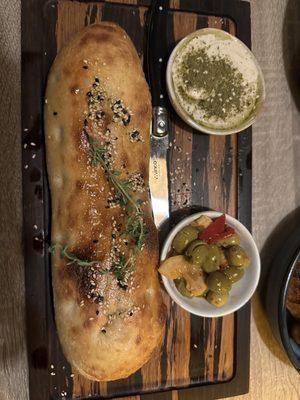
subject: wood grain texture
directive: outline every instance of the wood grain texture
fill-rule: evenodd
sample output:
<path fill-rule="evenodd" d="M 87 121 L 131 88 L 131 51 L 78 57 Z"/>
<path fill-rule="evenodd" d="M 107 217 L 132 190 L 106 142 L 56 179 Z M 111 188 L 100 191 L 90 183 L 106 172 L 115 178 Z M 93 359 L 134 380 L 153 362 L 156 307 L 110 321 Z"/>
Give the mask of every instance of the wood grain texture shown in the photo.
<path fill-rule="evenodd" d="M 2 190 L 0 196 L 0 241 L 1 245 L 0 260 L 0 385 L 0 400 L 8 400 L 24 399 L 28 397 L 27 364 L 25 333 L 25 305 L 24 276 L 22 250 L 22 225 L 21 168 L 20 88 L 21 83 L 20 76 L 20 37 L 18 33 L 20 29 L 20 10 L 19 1 L 1 1 L 0 8 L 0 87 L 1 92 L 0 103 L 0 144 L 1 148 L 0 167 L 0 181 Z"/>
<path fill-rule="evenodd" d="M 4 268 L 12 279 L 1 279 L 0 284 L 1 315 L 0 394 L 1 400 L 28 400 L 28 388 L 24 333 L 24 299 L 23 295 L 24 277 L 21 269 L 22 257 L 20 245 L 21 231 L 21 189 L 20 172 L 21 168 L 20 147 L 20 69 L 20 0 L 5 0 L 0 3 L 1 38 L 0 55 L 0 69 L 2 95 L 0 101 L 0 142 L 5 151 L 0 159 L 1 171 L 1 187 L 7 188 L 7 193 L 1 192 L 1 241 L 3 248 L 1 255 L 1 277 Z M 300 205 L 299 180 L 296 173 L 299 169 L 299 161 L 300 157 L 297 120 L 299 116 L 289 90 L 282 62 L 281 36 L 285 9 L 288 3 L 297 11 L 297 5 L 287 0 L 252 0 L 252 30 L 254 51 L 262 65 L 267 79 L 268 100 L 265 112 L 254 128 L 253 183 L 253 227 L 256 239 L 262 247 L 270 233 L 282 219 L 287 214 Z M 287 363 L 286 358 L 273 338 L 260 305 L 255 298 L 254 303 L 252 324 L 251 378 L 249 394 L 235 399 L 296 400 L 300 397 L 298 381 L 300 376 Z M 299 13 L 294 12 L 294 26 L 290 31 L 293 38 L 299 36 Z M 271 197 L 275 206 L 271 208 L 268 202 Z M 178 400 L 175 392 L 173 399 Z M 286 190 L 278 190 L 282 186 Z M 7 171 L 7 165 L 12 166 Z M 264 173 L 266 167 L 268 174 Z"/>
<path fill-rule="evenodd" d="M 191 383 L 226 381 L 232 377 L 234 365 L 234 316 L 224 317 L 224 325 L 219 321 L 205 321 L 199 318 L 191 319 L 189 314 L 172 303 L 166 295 L 166 302 L 168 306 L 168 320 L 166 338 L 162 353 L 158 352 L 145 367 L 126 380 L 100 385 L 86 381 L 75 373 L 74 380 L 70 383 L 68 367 L 66 369 L 68 386 L 58 375 L 51 377 L 50 389 L 54 396 L 63 391 L 71 391 L 78 396 L 101 394 L 106 395 L 154 390 L 160 388 L 187 386 Z M 192 131 L 173 113 L 171 119 L 170 174 L 171 178 L 171 210 L 177 219 L 176 212 L 183 209 L 189 212 L 189 206 L 201 203 L 216 209 L 222 209 L 236 213 L 236 196 L 237 192 L 236 169 L 237 158 L 236 137 L 231 138 L 232 143 L 222 138 L 210 138 L 206 135 L 200 135 L 208 150 L 206 173 L 208 178 L 205 182 L 197 181 L 197 171 L 192 171 L 196 164 L 197 154 L 193 155 L 193 140 L 197 140 L 199 134 Z M 45 51 L 54 46 L 59 50 L 72 36 L 84 26 L 102 19 L 118 22 L 123 26 L 134 41 L 138 52 L 142 57 L 143 43 L 143 30 L 145 9 L 115 6 L 101 3 L 83 3 L 60 0 L 57 7 L 56 44 L 53 36 L 45 46 Z M 234 24 L 226 18 L 215 17 L 207 18 L 192 13 L 169 13 L 170 22 L 167 29 L 170 49 L 183 37 L 197 28 L 208 26 L 214 26 L 232 31 Z M 209 192 L 210 182 L 215 178 L 219 182 L 218 189 L 209 194 L 209 203 L 203 203 L 204 194 Z M 50 354 L 57 349 L 57 338 L 50 330 L 49 335 L 54 343 L 50 350 Z M 191 343 L 196 331 L 204 338 L 203 342 L 196 340 Z M 46 15 L 50 15 L 54 6 L 47 4 Z M 55 20 L 49 20 L 48 25 L 53 24 Z M 231 150 L 232 154 L 229 162 L 228 154 Z M 172 6 L 180 6 L 179 1 Z M 58 357 L 49 357 L 53 360 Z M 199 347 L 199 351 L 193 351 Z"/>

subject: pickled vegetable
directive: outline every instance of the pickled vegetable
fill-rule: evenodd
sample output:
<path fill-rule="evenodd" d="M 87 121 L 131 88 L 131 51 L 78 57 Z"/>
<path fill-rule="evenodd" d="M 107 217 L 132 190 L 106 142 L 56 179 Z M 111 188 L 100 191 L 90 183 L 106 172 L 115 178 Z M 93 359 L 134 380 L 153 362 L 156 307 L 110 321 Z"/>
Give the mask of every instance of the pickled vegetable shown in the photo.
<path fill-rule="evenodd" d="M 229 296 L 227 292 L 222 293 L 218 293 L 211 291 L 209 291 L 206 297 L 207 301 L 218 308 L 224 306 L 228 301 Z"/>
<path fill-rule="evenodd" d="M 191 225 L 197 227 L 201 233 L 202 232 L 214 221 L 211 218 L 205 215 L 201 215 L 199 218 L 194 221 L 193 221 Z"/>
<path fill-rule="evenodd" d="M 165 259 L 162 263 L 159 269 L 159 272 L 163 275 L 170 279 L 177 279 L 182 277 L 184 272 L 188 269 L 191 265 L 183 255 L 177 255 L 179 256 L 175 256 Z"/>
<path fill-rule="evenodd" d="M 190 225 L 188 225 L 178 232 L 173 240 L 172 245 L 173 248 L 177 253 L 182 254 L 187 247 L 190 243 L 198 238 L 198 236 L 199 232 L 197 228 Z"/>
<path fill-rule="evenodd" d="M 225 215 L 221 215 L 221 216 L 217 218 L 205 229 L 203 233 L 199 235 L 199 239 L 209 242 L 211 239 L 216 238 L 225 231 Z"/>
<path fill-rule="evenodd" d="M 219 293 L 226 293 L 230 291 L 232 286 L 231 282 L 228 277 L 221 272 L 217 271 L 210 274 L 209 275 L 206 282 L 209 289 L 214 292 Z"/>
<path fill-rule="evenodd" d="M 189 298 L 193 297 L 193 296 L 189 290 L 187 290 L 186 285 L 186 283 L 184 279 L 182 278 L 180 279 L 178 279 L 174 280 L 175 284 L 176 287 L 179 292 L 184 296 Z"/>
<path fill-rule="evenodd" d="M 243 267 L 248 267 L 250 264 L 250 258 L 242 247 L 238 245 L 236 245 L 229 247 L 226 251 L 226 257 L 230 266 Z"/>
<path fill-rule="evenodd" d="M 223 247 L 229 247 L 235 245 L 239 245 L 240 243 L 240 237 L 235 233 L 233 234 L 228 236 L 224 238 L 217 240 L 216 244 Z"/>
<path fill-rule="evenodd" d="M 186 286 L 187 290 L 189 290 L 193 296 L 202 296 L 206 291 L 208 287 L 205 281 L 206 276 L 204 272 L 200 269 L 196 268 L 192 266 L 191 268 L 184 272 L 183 277 L 184 278 L 186 282 Z"/>

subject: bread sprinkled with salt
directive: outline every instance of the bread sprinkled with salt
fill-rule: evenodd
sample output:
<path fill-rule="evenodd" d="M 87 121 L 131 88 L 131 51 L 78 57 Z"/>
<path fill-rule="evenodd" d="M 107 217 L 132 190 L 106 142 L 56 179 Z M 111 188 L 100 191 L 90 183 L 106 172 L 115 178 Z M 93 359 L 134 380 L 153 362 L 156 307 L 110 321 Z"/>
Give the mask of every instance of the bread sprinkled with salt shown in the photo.
<path fill-rule="evenodd" d="M 87 378 L 100 381 L 110 381 L 127 377 L 145 364 L 162 341 L 165 321 L 165 307 L 163 303 L 157 271 L 158 259 L 158 245 L 157 234 L 153 221 L 148 187 L 151 107 L 150 95 L 136 50 L 126 33 L 118 26 L 112 23 L 102 23 L 90 26 L 79 33 L 61 50 L 53 64 L 48 79 L 45 109 L 45 126 L 47 161 L 52 203 L 52 226 L 51 241 L 53 286 L 56 322 L 60 340 L 66 357 L 73 367 Z"/>

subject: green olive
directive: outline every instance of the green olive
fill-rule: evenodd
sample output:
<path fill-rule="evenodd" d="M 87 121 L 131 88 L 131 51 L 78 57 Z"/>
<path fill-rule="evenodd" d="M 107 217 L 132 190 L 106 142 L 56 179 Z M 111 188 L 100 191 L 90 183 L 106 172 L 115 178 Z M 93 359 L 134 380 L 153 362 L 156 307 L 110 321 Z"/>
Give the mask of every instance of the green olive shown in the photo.
<path fill-rule="evenodd" d="M 215 271 L 210 274 L 209 275 L 206 282 L 209 289 L 214 292 L 218 293 L 222 293 L 230 291 L 232 285 L 231 282 L 228 277 L 219 271 Z"/>
<path fill-rule="evenodd" d="M 234 283 L 240 280 L 244 275 L 244 270 L 241 268 L 233 266 L 230 267 L 225 269 L 223 272 L 229 279 L 232 283 Z"/>
<path fill-rule="evenodd" d="M 235 245 L 239 245 L 240 243 L 240 237 L 235 232 L 234 234 L 226 238 L 221 239 L 217 241 L 218 246 L 227 247 Z"/>
<path fill-rule="evenodd" d="M 221 307 L 227 303 L 228 299 L 229 296 L 227 292 L 222 293 L 218 293 L 211 291 L 209 291 L 206 297 L 207 301 L 211 304 L 217 307 Z"/>
<path fill-rule="evenodd" d="M 226 249 L 226 257 L 230 266 L 242 267 L 246 267 L 249 266 L 250 262 L 250 258 L 249 257 L 243 248 L 238 245 L 233 246 Z"/>
<path fill-rule="evenodd" d="M 192 253 L 191 260 L 192 264 L 202 267 L 205 265 L 209 253 L 209 249 L 208 246 L 204 244 L 205 245 L 201 245 L 195 248 Z"/>
<path fill-rule="evenodd" d="M 174 280 L 175 285 L 177 289 L 181 294 L 182 295 L 189 298 L 193 297 L 191 293 L 186 287 L 186 283 L 184 279 L 182 278 L 180 279 L 178 279 Z"/>
<path fill-rule="evenodd" d="M 185 253 L 187 257 L 191 257 L 194 250 L 199 246 L 203 244 L 203 241 L 197 240 L 193 240 L 195 241 L 191 242 L 187 248 L 186 252 Z"/>
<path fill-rule="evenodd" d="M 220 267 L 221 265 L 224 269 L 224 267 L 228 267 L 228 262 L 225 255 L 224 251 L 221 248 L 220 250 Z"/>
<path fill-rule="evenodd" d="M 210 273 L 219 269 L 221 258 L 221 254 L 220 250 L 217 245 L 209 245 L 208 247 L 208 251 L 207 256 L 205 262 L 202 267 L 205 272 Z"/>
<path fill-rule="evenodd" d="M 198 229 L 192 226 L 188 225 L 189 226 L 185 226 L 182 230 L 178 232 L 173 240 L 172 245 L 173 248 L 177 253 L 182 254 L 189 244 L 193 241 L 197 239 L 199 233 Z"/>

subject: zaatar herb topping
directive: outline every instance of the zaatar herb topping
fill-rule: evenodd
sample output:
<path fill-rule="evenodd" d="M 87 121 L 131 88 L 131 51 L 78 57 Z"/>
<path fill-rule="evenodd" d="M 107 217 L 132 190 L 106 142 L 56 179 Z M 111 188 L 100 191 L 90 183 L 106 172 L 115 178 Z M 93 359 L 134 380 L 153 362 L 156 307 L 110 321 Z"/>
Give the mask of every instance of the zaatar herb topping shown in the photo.
<path fill-rule="evenodd" d="M 187 53 L 182 60 L 180 71 L 184 85 L 179 88 L 182 96 L 189 102 L 197 102 L 201 108 L 205 111 L 205 117 L 215 116 L 222 119 L 226 119 L 233 111 L 240 112 L 244 108 L 247 97 L 248 86 L 244 79 L 242 74 L 235 68 L 230 60 L 223 57 L 213 56 L 208 56 L 208 48 L 204 47 Z M 190 91 L 195 91 L 202 94 L 199 100 L 194 99 L 186 93 Z"/>

